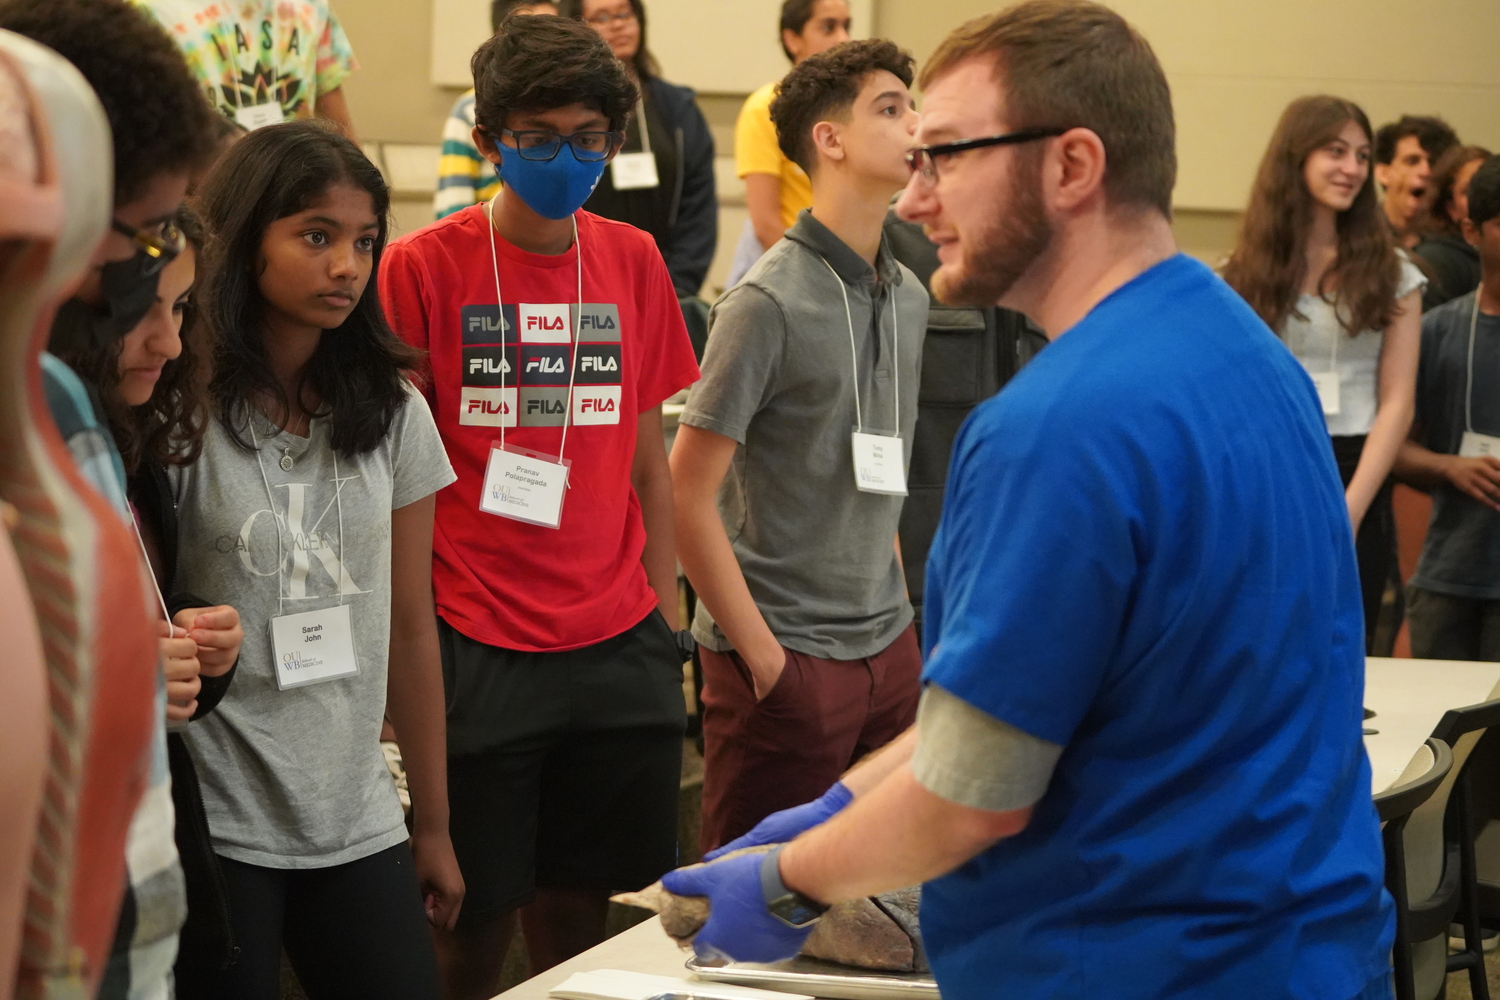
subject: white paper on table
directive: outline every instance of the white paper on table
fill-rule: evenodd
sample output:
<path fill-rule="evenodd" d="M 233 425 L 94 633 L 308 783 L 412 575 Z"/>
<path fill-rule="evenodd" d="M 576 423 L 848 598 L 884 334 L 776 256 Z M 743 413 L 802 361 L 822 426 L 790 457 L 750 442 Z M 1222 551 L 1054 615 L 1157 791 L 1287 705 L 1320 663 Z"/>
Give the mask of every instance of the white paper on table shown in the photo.
<path fill-rule="evenodd" d="M 565 1000 L 645 1000 L 663 993 L 687 994 L 699 1000 L 813 1000 L 811 996 L 707 982 L 700 980 L 605 969 L 592 972 L 576 973 L 550 991 L 548 996 Z"/>

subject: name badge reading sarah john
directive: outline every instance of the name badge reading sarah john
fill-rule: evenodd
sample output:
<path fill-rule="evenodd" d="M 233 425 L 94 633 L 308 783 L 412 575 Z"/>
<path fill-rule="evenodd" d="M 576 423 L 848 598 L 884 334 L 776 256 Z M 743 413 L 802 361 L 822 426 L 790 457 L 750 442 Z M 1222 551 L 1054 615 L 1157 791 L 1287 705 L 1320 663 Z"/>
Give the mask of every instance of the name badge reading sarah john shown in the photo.
<path fill-rule="evenodd" d="M 860 491 L 903 496 L 907 495 L 903 442 L 899 437 L 857 432 L 851 433 L 856 486 Z"/>
<path fill-rule="evenodd" d="M 479 508 L 488 513 L 554 529 L 559 528 L 571 461 L 507 444 L 503 447 L 492 446 L 482 488 Z"/>
<path fill-rule="evenodd" d="M 254 131 L 265 126 L 282 123 L 286 118 L 280 103 L 275 101 L 236 109 L 234 117 L 237 123 L 247 131 Z"/>
<path fill-rule="evenodd" d="M 1466 431 L 1461 440 L 1460 457 L 1470 458 L 1490 456 L 1500 458 L 1500 437 L 1486 435 L 1471 431 Z"/>
<path fill-rule="evenodd" d="M 356 675 L 358 670 L 352 639 L 349 605 L 340 605 L 335 607 L 272 618 L 270 624 L 278 689 L 284 690 Z"/>
<path fill-rule="evenodd" d="M 1327 371 L 1329 372 L 1310 373 L 1320 400 L 1324 416 L 1338 415 L 1341 411 L 1340 398 L 1340 377 L 1338 371 Z"/>
<path fill-rule="evenodd" d="M 657 188 L 660 183 L 654 154 L 650 152 L 618 153 L 611 163 L 611 179 L 616 191 Z"/>

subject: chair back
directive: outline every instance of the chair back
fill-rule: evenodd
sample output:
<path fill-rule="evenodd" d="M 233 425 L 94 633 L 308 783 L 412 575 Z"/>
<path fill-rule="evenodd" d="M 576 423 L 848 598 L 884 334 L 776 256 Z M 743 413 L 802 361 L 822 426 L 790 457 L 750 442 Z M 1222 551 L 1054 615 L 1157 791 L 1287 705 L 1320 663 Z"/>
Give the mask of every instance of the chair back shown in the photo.
<path fill-rule="evenodd" d="M 1409 929 L 1416 996 L 1421 1000 L 1441 995 L 1448 973 L 1468 969 L 1474 1000 L 1488 1000 L 1482 951 L 1479 946 L 1477 881 L 1470 815 L 1470 760 L 1475 748 L 1488 729 L 1500 725 L 1500 700 L 1450 710 L 1443 716 L 1431 735 L 1452 747 L 1454 765 L 1433 796 L 1411 813 L 1404 832 L 1409 897 Z M 1447 936 L 1451 923 L 1464 924 L 1475 945 L 1450 956 Z"/>
<path fill-rule="evenodd" d="M 1452 771 L 1453 756 L 1447 743 L 1430 737 L 1408 767 L 1406 774 L 1417 771 L 1416 776 L 1376 796 L 1374 801 L 1382 825 L 1382 838 L 1385 851 L 1385 882 L 1395 904 L 1396 933 L 1392 954 L 1396 1000 L 1417 1000 L 1413 969 L 1410 906 L 1408 891 L 1406 846 L 1403 832 L 1412 813 L 1430 799 Z M 1428 846 L 1438 853 L 1444 848 L 1439 828 L 1436 843 Z"/>

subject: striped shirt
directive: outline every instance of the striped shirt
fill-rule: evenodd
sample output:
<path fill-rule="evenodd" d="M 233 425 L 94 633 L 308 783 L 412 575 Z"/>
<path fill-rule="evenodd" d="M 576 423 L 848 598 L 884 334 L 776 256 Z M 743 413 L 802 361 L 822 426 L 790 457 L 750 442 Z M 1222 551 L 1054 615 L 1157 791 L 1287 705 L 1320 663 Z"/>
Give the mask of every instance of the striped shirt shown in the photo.
<path fill-rule="evenodd" d="M 96 996 L 100 1000 L 167 1000 L 172 994 L 171 975 L 178 948 L 178 933 L 186 917 L 185 882 L 175 842 L 175 813 L 171 795 L 166 743 L 166 678 L 158 665 L 150 750 L 148 787 L 135 810 L 125 843 L 128 881 L 111 954 Z M 124 468 L 112 438 L 97 416 L 86 389 L 77 375 L 56 357 L 45 353 L 40 358 L 48 408 L 81 473 L 128 524 L 134 516 L 127 500 Z"/>
<path fill-rule="evenodd" d="M 471 89 L 456 102 L 445 123 L 440 159 L 438 184 L 434 199 L 435 218 L 439 219 L 471 205 L 490 199 L 499 191 L 500 183 L 493 167 L 480 153 L 471 138 L 475 124 L 475 92 Z"/>

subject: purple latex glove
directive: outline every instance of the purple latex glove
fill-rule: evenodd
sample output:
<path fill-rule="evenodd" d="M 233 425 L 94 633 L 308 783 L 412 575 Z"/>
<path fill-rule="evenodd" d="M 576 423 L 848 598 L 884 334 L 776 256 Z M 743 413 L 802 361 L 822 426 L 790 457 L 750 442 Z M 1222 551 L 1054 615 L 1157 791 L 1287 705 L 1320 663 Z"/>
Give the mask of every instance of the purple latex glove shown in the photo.
<path fill-rule="evenodd" d="M 679 869 L 663 876 L 662 885 L 676 895 L 708 897 L 710 904 L 710 918 L 694 939 L 694 951 L 700 959 L 760 962 L 774 962 L 795 956 L 815 925 L 793 927 L 772 914 L 767 906 L 761 871 L 763 864 L 779 864 L 779 851 L 768 854 L 745 855 L 694 868 Z"/>
<path fill-rule="evenodd" d="M 853 799 L 853 792 L 841 781 L 836 783 L 818 799 L 771 814 L 762 820 L 749 832 L 704 855 L 703 861 L 710 862 L 732 851 L 749 847 L 788 842 L 801 833 L 825 822 L 848 805 Z"/>

